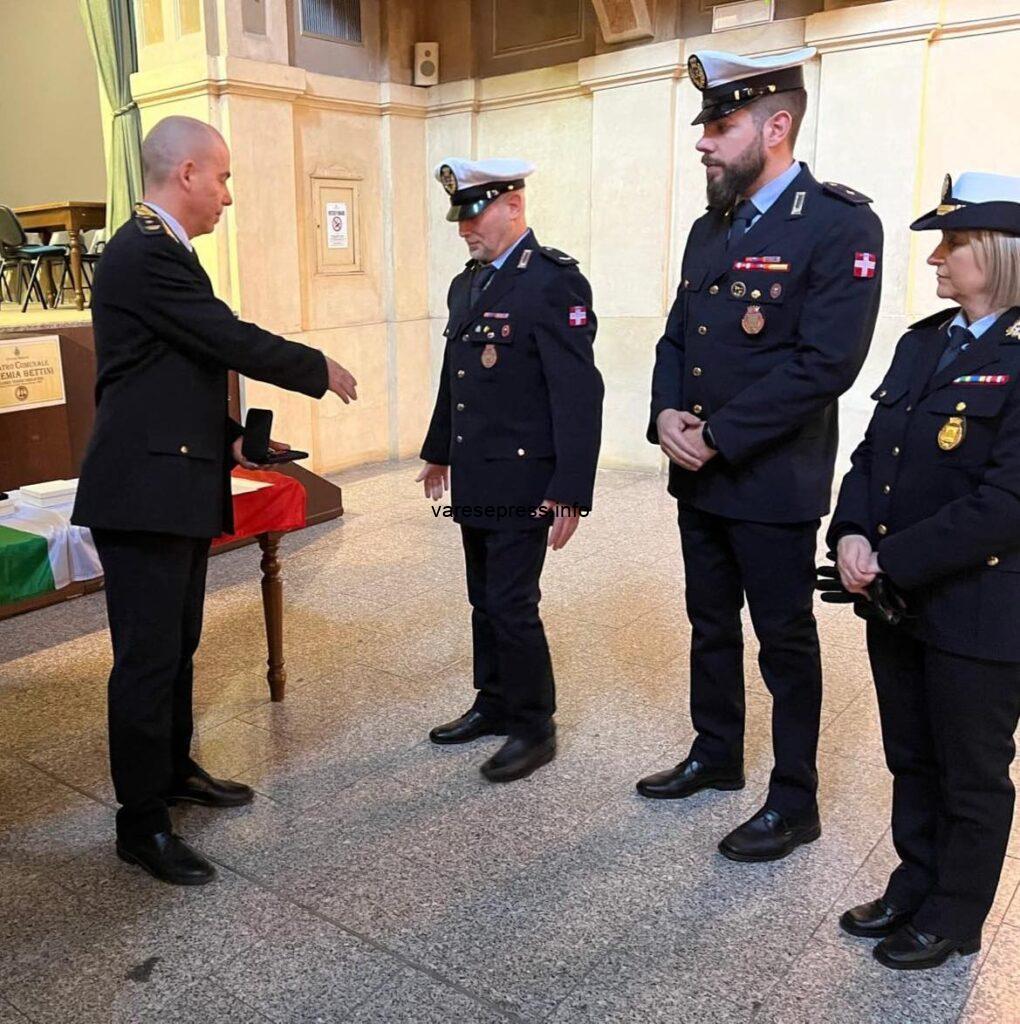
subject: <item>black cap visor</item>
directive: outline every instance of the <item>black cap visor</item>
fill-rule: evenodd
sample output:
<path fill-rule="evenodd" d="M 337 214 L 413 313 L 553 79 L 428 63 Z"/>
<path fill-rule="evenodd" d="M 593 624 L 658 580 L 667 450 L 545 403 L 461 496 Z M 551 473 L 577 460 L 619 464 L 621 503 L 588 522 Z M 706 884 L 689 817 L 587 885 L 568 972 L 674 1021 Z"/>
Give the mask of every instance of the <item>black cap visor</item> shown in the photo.
<path fill-rule="evenodd" d="M 910 226 L 913 231 L 936 230 L 988 230 L 1020 235 L 1020 203 L 1005 201 L 996 201 L 981 203 L 961 203 L 949 196 L 945 203 L 914 221 Z"/>
<path fill-rule="evenodd" d="M 702 109 L 691 125 L 703 124 L 726 117 L 763 96 L 804 88 L 803 67 L 799 66 L 761 74 L 703 90 Z"/>
<path fill-rule="evenodd" d="M 524 179 L 518 179 L 511 181 L 492 182 L 456 191 L 450 195 L 451 207 L 446 216 L 447 221 L 456 222 L 475 217 L 482 213 L 499 195 L 511 191 L 516 191 L 524 189 Z"/>

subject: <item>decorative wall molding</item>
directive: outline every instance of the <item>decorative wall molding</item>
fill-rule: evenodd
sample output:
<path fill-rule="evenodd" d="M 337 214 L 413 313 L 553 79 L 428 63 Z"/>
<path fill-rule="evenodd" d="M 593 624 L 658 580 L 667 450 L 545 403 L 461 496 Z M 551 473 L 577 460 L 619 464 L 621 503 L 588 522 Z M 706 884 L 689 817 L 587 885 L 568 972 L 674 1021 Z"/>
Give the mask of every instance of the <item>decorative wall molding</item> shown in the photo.
<path fill-rule="evenodd" d="M 898 24 L 887 22 L 883 25 L 876 25 L 872 8 L 853 8 L 838 12 L 838 18 L 829 13 L 807 17 L 806 22 L 805 42 L 823 53 L 921 41 L 935 42 L 944 39 L 1016 31 L 1020 26 L 1020 11 L 995 16 L 939 22 L 937 5 L 931 5 L 931 16 Z M 840 31 L 826 34 L 830 23 Z"/>
<path fill-rule="evenodd" d="M 368 116 L 395 116 L 423 119 L 427 112 L 425 91 L 386 83 L 373 83 L 335 78 L 328 78 L 330 93 L 315 88 L 320 76 L 310 75 L 303 70 L 274 64 L 227 58 L 209 58 L 204 62 L 193 62 L 165 67 L 132 75 L 133 96 L 140 107 L 151 107 L 193 98 L 234 96 L 290 103 L 297 106 Z M 407 102 L 420 97 L 420 103 Z"/>

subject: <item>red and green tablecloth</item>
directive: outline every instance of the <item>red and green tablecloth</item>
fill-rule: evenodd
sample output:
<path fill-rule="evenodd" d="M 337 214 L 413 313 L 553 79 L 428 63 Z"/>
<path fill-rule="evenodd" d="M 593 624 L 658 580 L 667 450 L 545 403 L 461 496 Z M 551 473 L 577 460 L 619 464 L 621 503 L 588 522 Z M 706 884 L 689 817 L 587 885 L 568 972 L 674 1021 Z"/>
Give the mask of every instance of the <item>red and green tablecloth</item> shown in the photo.
<path fill-rule="evenodd" d="M 53 508 L 38 508 L 19 501 L 15 512 L 0 519 L 0 605 L 13 603 L 60 589 L 72 583 L 101 577 L 102 568 L 89 530 L 70 524 L 71 503 Z M 270 471 L 250 471 L 238 468 L 233 473 L 234 478 L 264 484 L 260 489 L 233 494 L 235 533 L 217 538 L 215 545 L 268 532 L 283 532 L 304 527 L 306 520 L 307 496 L 303 486 L 293 478 Z"/>

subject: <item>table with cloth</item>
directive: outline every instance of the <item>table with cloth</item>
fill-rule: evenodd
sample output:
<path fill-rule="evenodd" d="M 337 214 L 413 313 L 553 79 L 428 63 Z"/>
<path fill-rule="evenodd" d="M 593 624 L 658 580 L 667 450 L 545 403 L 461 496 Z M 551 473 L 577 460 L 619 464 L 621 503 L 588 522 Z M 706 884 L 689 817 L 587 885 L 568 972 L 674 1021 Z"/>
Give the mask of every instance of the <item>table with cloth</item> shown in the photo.
<path fill-rule="evenodd" d="M 15 506 L 13 513 L 0 514 L 0 619 L 50 603 L 50 594 L 72 597 L 99 589 L 103 571 L 89 530 L 70 523 L 73 501 L 47 508 L 36 507 L 21 499 L 17 490 L 10 494 Z M 262 590 L 268 650 L 268 680 L 272 700 L 282 700 L 286 679 L 283 654 L 283 595 L 279 548 L 280 535 L 307 526 L 307 492 L 301 481 L 284 473 L 236 468 L 232 475 L 235 532 L 213 540 L 212 554 L 238 547 L 255 538 L 261 550 Z"/>

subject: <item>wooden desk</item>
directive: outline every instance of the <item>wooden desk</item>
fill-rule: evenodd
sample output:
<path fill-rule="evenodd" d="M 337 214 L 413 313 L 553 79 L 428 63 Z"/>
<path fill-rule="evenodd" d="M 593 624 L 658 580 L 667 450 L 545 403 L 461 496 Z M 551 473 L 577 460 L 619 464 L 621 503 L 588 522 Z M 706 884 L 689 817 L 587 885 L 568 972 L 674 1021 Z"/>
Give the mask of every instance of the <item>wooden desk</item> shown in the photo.
<path fill-rule="evenodd" d="M 84 309 L 84 300 L 81 239 L 80 232 L 106 227 L 106 206 L 104 202 L 62 201 L 53 203 L 17 208 L 15 212 L 26 231 L 38 232 L 42 237 L 44 244 L 48 244 L 55 231 L 66 231 L 69 237 L 71 269 L 78 311 Z M 56 291 L 50 274 L 49 281 L 51 298 Z"/>

